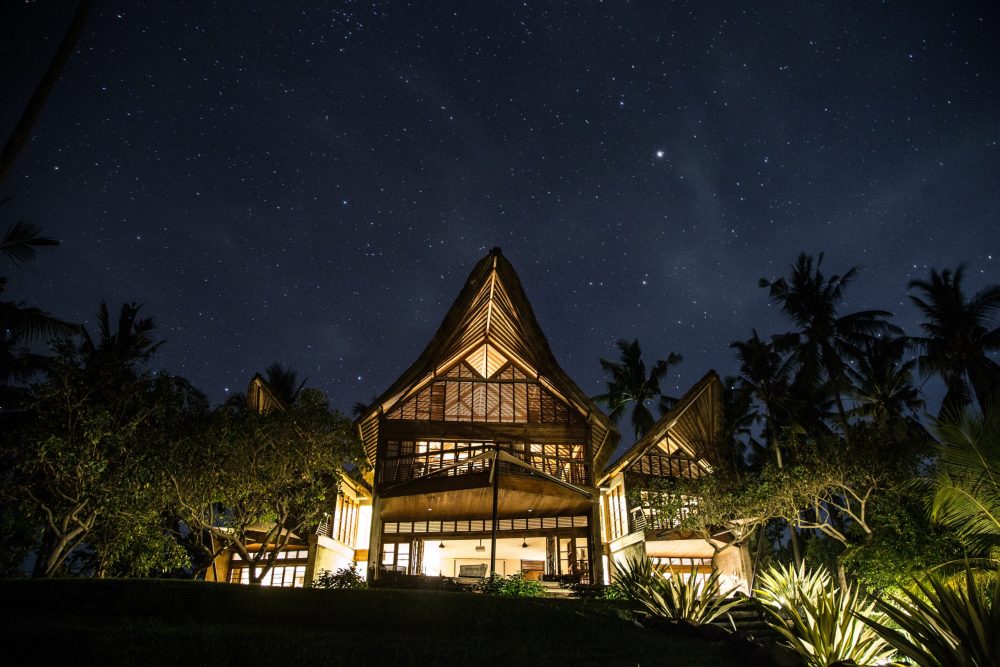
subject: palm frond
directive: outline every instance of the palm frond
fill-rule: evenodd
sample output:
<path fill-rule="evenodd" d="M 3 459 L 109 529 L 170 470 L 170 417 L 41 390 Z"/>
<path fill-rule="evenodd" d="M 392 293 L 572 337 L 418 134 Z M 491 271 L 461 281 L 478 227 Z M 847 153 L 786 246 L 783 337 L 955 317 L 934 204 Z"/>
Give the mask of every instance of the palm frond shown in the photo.
<path fill-rule="evenodd" d="M 37 247 L 58 245 L 59 241 L 42 235 L 41 227 L 34 223 L 26 221 L 19 221 L 9 227 L 0 242 L 0 251 L 15 263 L 26 263 L 34 257 Z"/>

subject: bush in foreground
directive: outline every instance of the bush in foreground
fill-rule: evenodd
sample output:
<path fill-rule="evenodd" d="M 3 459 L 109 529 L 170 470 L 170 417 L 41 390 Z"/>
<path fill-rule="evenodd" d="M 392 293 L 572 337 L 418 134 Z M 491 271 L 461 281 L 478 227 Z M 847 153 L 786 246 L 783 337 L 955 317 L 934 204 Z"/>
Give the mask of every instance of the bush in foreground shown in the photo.
<path fill-rule="evenodd" d="M 943 578 L 932 574 L 927 576 L 926 582 L 916 581 L 916 591 L 904 590 L 904 598 L 890 597 L 878 603 L 879 608 L 899 629 L 863 616 L 859 618 L 911 661 L 922 667 L 986 667 L 1000 664 L 1000 578 L 986 586 L 978 585 L 971 567 L 966 565 L 964 582 L 958 585 L 951 585 Z"/>
<path fill-rule="evenodd" d="M 686 621 L 696 625 L 709 623 L 742 603 L 741 599 L 725 599 L 732 591 L 722 592 L 718 573 L 714 572 L 701 582 L 695 571 L 686 576 L 655 566 L 647 556 L 637 558 L 627 557 L 626 567 L 617 571 L 614 577 L 614 587 L 621 591 L 625 598 L 639 604 L 648 612 L 654 616 L 676 621 Z"/>

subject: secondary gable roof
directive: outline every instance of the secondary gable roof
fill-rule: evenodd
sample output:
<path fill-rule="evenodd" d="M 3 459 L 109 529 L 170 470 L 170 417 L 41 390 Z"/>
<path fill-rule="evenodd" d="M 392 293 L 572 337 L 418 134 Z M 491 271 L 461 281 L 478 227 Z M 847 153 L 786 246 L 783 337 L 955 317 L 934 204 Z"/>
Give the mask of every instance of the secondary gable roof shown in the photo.
<path fill-rule="evenodd" d="M 652 447 L 661 447 L 668 455 L 679 451 L 683 454 L 696 460 L 705 467 L 713 454 L 712 448 L 717 446 L 723 428 L 722 399 L 723 384 L 716 372 L 711 370 L 683 395 L 674 406 L 658 420 L 647 434 L 640 439 L 601 474 L 602 484 L 615 475 L 627 469 Z"/>

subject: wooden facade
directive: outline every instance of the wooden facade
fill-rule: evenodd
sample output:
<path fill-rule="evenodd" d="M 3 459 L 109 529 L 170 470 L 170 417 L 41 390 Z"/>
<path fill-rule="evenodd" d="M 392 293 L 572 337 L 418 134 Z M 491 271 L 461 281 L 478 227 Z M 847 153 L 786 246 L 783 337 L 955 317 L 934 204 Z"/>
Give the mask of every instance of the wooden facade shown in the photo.
<path fill-rule="evenodd" d="M 596 479 L 619 439 L 613 424 L 558 366 L 512 266 L 496 248 L 477 264 L 434 337 L 412 366 L 358 418 L 358 430 L 373 469 L 373 510 L 370 536 L 371 552 L 382 557 L 369 559 L 369 577 L 379 578 L 385 572 L 413 574 L 449 574 L 478 568 L 477 556 L 494 564 L 504 540 L 518 542 L 527 550 L 508 569 L 536 570 L 544 562 L 544 575 L 600 582 L 603 547 Z M 464 555 L 426 565 L 429 557 L 463 544 Z"/>
<path fill-rule="evenodd" d="M 649 497 L 647 490 L 656 479 L 691 479 L 711 474 L 711 464 L 722 436 L 722 384 L 715 371 L 710 371 L 697 383 L 638 441 L 604 472 L 601 482 L 606 551 L 611 569 L 621 565 L 628 555 L 644 553 L 654 561 L 668 565 L 675 571 L 720 571 L 726 586 L 746 591 L 747 554 L 745 548 L 729 545 L 727 532 L 724 525 L 714 532 L 712 539 L 684 530 L 682 524 L 687 515 L 698 511 L 698 497 L 674 497 L 669 504 L 674 511 L 664 514 L 657 509 L 663 505 Z"/>

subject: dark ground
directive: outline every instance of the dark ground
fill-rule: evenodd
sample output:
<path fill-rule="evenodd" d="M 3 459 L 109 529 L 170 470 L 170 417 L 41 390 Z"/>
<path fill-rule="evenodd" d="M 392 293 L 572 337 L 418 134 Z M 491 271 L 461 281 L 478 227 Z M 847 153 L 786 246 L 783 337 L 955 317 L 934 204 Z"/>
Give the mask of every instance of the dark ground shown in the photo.
<path fill-rule="evenodd" d="M 393 590 L 345 591 L 253 588 L 194 582 L 133 580 L 0 581 L 0 625 L 5 636 L 0 640 L 5 664 L 258 664 L 275 665 L 290 661 L 328 665 L 352 664 L 431 665 L 741 665 L 729 649 L 700 640 L 643 629 L 623 617 L 617 607 L 600 601 L 493 598 L 476 594 Z"/>

